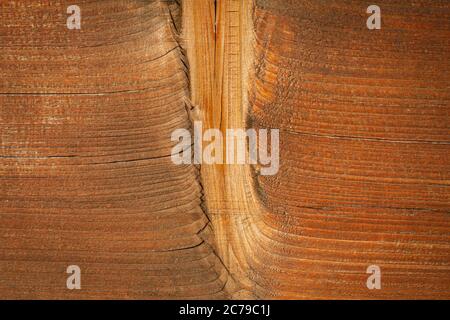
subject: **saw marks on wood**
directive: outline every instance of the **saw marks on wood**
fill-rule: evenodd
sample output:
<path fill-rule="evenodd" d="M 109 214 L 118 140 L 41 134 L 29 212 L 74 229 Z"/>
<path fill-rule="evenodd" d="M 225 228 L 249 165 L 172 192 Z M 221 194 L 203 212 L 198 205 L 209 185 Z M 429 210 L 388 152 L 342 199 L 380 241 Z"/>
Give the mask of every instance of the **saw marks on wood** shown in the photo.
<path fill-rule="evenodd" d="M 403 1 L 377 1 L 383 12 L 382 30 L 369 31 L 364 24 L 366 3 L 359 1 L 295 1 L 257 0 L 254 16 L 255 40 L 254 80 L 250 81 L 250 124 L 258 128 L 280 128 L 281 154 L 281 169 L 276 177 L 255 177 L 255 187 L 264 206 L 253 232 L 247 234 L 250 254 L 249 277 L 254 281 L 256 294 L 261 297 L 314 298 L 450 298 L 450 162 L 449 107 L 450 9 L 446 1 Z M 382 290 L 366 290 L 366 268 L 374 263 L 382 269 Z"/>
<path fill-rule="evenodd" d="M 66 25 L 66 4 L 51 4 L 47 1 L 1 3 L 0 8 L 0 129 L 1 133 L 0 166 L 0 297 L 8 298 L 224 298 L 225 269 L 209 244 L 211 233 L 209 221 L 201 207 L 202 190 L 199 182 L 199 170 L 193 166 L 175 166 L 171 161 L 171 133 L 174 129 L 191 127 L 186 106 L 189 91 L 186 63 L 177 40 L 180 26 L 180 7 L 175 1 L 77 1 L 82 10 L 82 29 L 77 31 L 67 30 Z M 81 290 L 67 290 L 66 285 L 68 265 L 79 265 L 82 271 Z"/>
<path fill-rule="evenodd" d="M 356 0 L 172 0 L 78 1 L 82 11 L 82 30 L 67 30 L 66 2 L 30 1 L 1 2 L 0 12 L 0 298 L 259 298 L 350 299 L 450 298 L 450 129 L 449 112 L 450 10 L 448 0 L 376 1 L 382 12 L 382 30 L 367 30 L 367 2 Z M 174 165 L 171 161 L 171 133 L 178 128 L 192 128 L 192 121 L 203 121 L 203 129 L 216 128 L 225 133 L 228 128 L 280 129 L 280 170 L 276 176 L 262 176 L 257 165 Z M 66 289 L 66 267 L 77 264 L 82 270 L 82 290 Z M 369 290 L 366 285 L 369 265 L 381 267 L 381 290 Z"/>

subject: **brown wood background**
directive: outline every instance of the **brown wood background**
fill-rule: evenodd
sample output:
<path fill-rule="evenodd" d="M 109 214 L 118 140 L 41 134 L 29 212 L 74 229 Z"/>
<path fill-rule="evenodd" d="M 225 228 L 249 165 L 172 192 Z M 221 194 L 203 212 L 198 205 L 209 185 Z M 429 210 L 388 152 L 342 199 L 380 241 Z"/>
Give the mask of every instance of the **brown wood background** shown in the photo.
<path fill-rule="evenodd" d="M 171 131 L 190 126 L 186 107 L 188 95 L 188 79 L 173 21 L 180 13 L 179 6 L 172 2 L 150 1 L 111 1 L 81 1 L 82 28 L 78 31 L 66 29 L 66 10 L 68 2 L 31 1 L 1 2 L 0 83 L 1 154 L 0 159 L 0 297 L 5 298 L 204 298 L 223 297 L 224 268 L 212 249 L 204 240 L 210 232 L 209 222 L 201 207 L 201 188 L 198 182 L 198 170 L 192 166 L 177 166 L 171 163 Z M 82 290 L 67 290 L 66 285 L 66 267 L 73 264 L 79 265 L 82 271 Z"/>
<path fill-rule="evenodd" d="M 68 1 L 0 1 L 0 298 L 146 298 L 228 298 L 351 299 L 450 298 L 450 73 L 450 2 L 446 0 L 379 0 L 374 3 L 361 0 L 165 0 L 77 1 L 82 10 L 82 30 L 66 29 Z M 193 120 L 203 120 L 206 128 L 252 127 L 281 129 L 281 168 L 277 176 L 263 177 L 251 166 L 175 166 L 170 159 L 172 130 L 190 127 Z M 66 289 L 66 268 L 73 263 L 82 269 L 82 290 Z M 382 9 L 382 30 L 368 30 L 366 8 L 375 3 Z M 368 290 L 366 268 L 375 263 L 382 271 L 382 290 Z"/>

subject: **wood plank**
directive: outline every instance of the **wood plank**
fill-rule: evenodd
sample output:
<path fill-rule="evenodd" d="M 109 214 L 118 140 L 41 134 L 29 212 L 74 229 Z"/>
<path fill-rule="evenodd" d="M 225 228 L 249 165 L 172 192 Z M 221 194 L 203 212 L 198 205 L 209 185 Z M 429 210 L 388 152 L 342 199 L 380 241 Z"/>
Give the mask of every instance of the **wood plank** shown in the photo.
<path fill-rule="evenodd" d="M 2 74 L 0 82 L 0 222 L 0 298 L 84 298 L 139 298 L 152 299 L 175 298 L 224 298 L 225 269 L 208 241 L 212 229 L 201 205 L 202 194 L 198 168 L 189 165 L 177 166 L 171 162 L 171 132 L 178 128 L 189 128 L 190 122 L 186 106 L 189 92 L 186 69 L 177 31 L 181 11 L 176 1 L 78 1 L 82 14 L 82 30 L 67 30 L 66 25 L 66 5 L 56 5 L 47 1 L 21 2 L 2 2 L 0 10 L 0 69 Z M 77 264 L 81 269 L 81 290 L 67 290 L 66 285 L 66 267 Z"/>
<path fill-rule="evenodd" d="M 67 30 L 65 8 L 43 1 L 0 3 L 0 223 L 0 298 L 113 298 L 352 299 L 450 299 L 450 89 L 450 8 L 448 0 L 378 0 L 382 13 L 382 30 L 367 30 L 367 3 L 354 0 L 177 0 L 81 2 L 84 23 L 81 31 Z M 173 130 L 190 127 L 201 120 L 204 129 L 217 128 L 225 135 L 228 128 L 280 128 L 280 170 L 275 176 L 262 176 L 259 165 L 206 164 L 175 166 L 170 160 Z M 78 263 L 83 271 L 82 290 L 67 291 L 65 267 Z M 381 267 L 382 290 L 369 290 L 366 285 L 368 265 Z"/>

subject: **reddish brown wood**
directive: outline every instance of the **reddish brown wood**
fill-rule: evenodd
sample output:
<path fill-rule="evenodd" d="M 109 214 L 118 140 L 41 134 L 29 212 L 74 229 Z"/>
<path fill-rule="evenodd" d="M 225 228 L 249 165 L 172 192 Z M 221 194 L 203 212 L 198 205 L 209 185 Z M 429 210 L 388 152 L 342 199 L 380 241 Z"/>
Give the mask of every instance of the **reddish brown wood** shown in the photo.
<path fill-rule="evenodd" d="M 255 59 L 255 78 L 251 82 L 251 122 L 254 126 L 281 128 L 281 171 L 276 177 L 257 177 L 255 183 L 265 209 L 260 218 L 260 225 L 249 241 L 253 244 L 250 267 L 258 295 L 263 297 L 348 298 L 450 298 L 450 210 L 449 113 L 450 9 L 448 1 L 377 1 L 382 10 L 382 30 L 368 30 L 365 24 L 367 3 L 362 1 L 305 1 L 257 0 L 254 17 L 256 36 Z M 367 290 L 365 269 L 372 264 L 379 265 L 382 271 L 382 290 Z"/>
<path fill-rule="evenodd" d="M 165 0 L 77 1 L 82 10 L 82 30 L 66 29 L 66 8 L 70 3 L 42 1 L 1 1 L 0 11 L 0 298 L 142 298 L 149 299 L 186 298 L 393 299 L 450 298 L 450 127 L 449 114 L 450 8 L 448 0 L 379 0 L 376 4 L 382 8 L 382 30 L 366 29 L 368 3 L 356 0 Z M 203 121 L 205 128 L 280 128 L 281 168 L 277 176 L 262 177 L 257 167 L 224 165 L 176 166 L 170 160 L 172 130 L 190 127 L 193 120 Z M 74 264 L 82 268 L 82 291 L 66 289 L 66 266 Z M 366 286 L 368 265 L 379 265 L 382 272 L 382 290 L 369 290 Z"/>
<path fill-rule="evenodd" d="M 58 4 L 47 1 L 5 1 L 0 4 L 0 147 L 0 298 L 222 298 L 226 272 L 208 241 L 210 230 L 209 222 L 200 205 L 202 193 L 198 180 L 198 170 L 192 166 L 175 166 L 170 159 L 172 130 L 190 126 L 186 109 L 188 93 L 187 72 L 173 22 L 180 13 L 175 1 L 76 1 L 82 10 L 82 30 L 67 30 L 66 25 L 66 4 Z M 66 267 L 73 264 L 79 265 L 82 271 L 82 290 L 67 290 L 66 285 Z"/>

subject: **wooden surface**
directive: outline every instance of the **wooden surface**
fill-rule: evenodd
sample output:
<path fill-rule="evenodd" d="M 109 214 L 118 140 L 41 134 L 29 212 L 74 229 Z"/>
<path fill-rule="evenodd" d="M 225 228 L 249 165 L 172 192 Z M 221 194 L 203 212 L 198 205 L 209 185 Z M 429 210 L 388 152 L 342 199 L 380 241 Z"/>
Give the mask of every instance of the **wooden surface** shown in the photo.
<path fill-rule="evenodd" d="M 382 30 L 368 30 L 366 9 L 372 3 L 356 0 L 198 0 L 166 1 L 110 0 L 98 2 L 82 1 L 82 30 L 66 29 L 66 1 L 51 5 L 46 1 L 6 1 L 0 3 L 0 298 L 202 298 L 377 299 L 450 298 L 450 41 L 450 3 L 446 0 L 376 1 L 382 10 Z M 175 166 L 170 160 L 172 130 L 190 127 L 193 120 L 202 120 L 205 128 L 280 128 L 281 166 L 277 176 L 261 176 L 257 168 L 247 165 Z M 66 266 L 75 264 L 82 268 L 82 290 L 66 290 Z M 366 268 L 375 264 L 382 270 L 382 290 L 368 290 Z"/>
<path fill-rule="evenodd" d="M 66 4 L 54 5 L 46 1 L 2 2 L 0 8 L 1 34 L 0 47 L 0 128 L 1 132 L 0 167 L 0 298 L 222 298 L 226 296 L 222 291 L 226 276 L 225 269 L 207 241 L 211 233 L 208 219 L 201 207 L 202 193 L 198 178 L 198 170 L 193 166 L 177 166 L 171 163 L 171 131 L 190 126 L 186 106 L 188 95 L 188 80 L 173 21 L 180 12 L 174 2 L 146 1 L 111 1 L 78 1 L 82 11 L 82 29 L 75 31 L 66 29 Z M 80 266 L 82 273 L 82 290 L 67 290 L 66 285 L 66 267 L 73 264 Z"/>
<path fill-rule="evenodd" d="M 255 184 L 263 208 L 251 240 L 254 259 L 250 268 L 257 271 L 253 277 L 259 296 L 322 298 L 450 298 L 450 218 L 449 214 L 450 198 L 450 135 L 449 101 L 450 97 L 450 9 L 448 1 L 380 1 L 376 3 L 382 10 L 382 30 L 369 31 L 364 24 L 366 1 L 305 1 L 257 0 L 255 15 L 255 75 L 250 84 L 250 122 L 256 127 L 281 128 L 281 169 L 276 177 L 256 177 Z M 374 263 L 382 269 L 382 290 L 367 290 L 365 269 Z"/>

